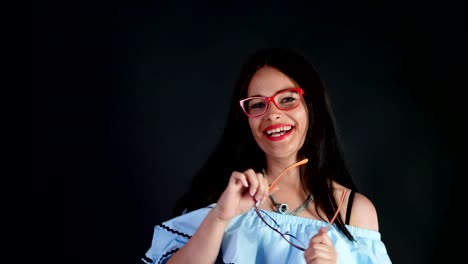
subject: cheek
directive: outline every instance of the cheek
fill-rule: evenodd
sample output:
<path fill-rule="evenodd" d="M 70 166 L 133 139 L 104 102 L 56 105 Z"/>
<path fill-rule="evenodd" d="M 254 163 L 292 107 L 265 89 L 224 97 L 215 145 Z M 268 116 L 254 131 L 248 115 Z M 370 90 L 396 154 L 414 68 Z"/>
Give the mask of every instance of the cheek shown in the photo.
<path fill-rule="evenodd" d="M 258 119 L 253 118 L 249 118 L 248 120 L 249 126 L 251 130 L 251 132 L 255 135 L 259 125 L 259 123 Z"/>
<path fill-rule="evenodd" d="M 307 108 L 304 109 L 305 112 L 304 117 L 304 121 L 306 125 L 305 124 L 305 128 L 306 132 L 308 130 L 309 122 L 309 114 L 310 114 L 307 110 Z"/>
<path fill-rule="evenodd" d="M 300 131 L 304 133 L 308 130 L 309 122 L 309 114 L 306 107 L 304 107 L 298 111 L 295 116 L 295 118 L 299 125 Z"/>

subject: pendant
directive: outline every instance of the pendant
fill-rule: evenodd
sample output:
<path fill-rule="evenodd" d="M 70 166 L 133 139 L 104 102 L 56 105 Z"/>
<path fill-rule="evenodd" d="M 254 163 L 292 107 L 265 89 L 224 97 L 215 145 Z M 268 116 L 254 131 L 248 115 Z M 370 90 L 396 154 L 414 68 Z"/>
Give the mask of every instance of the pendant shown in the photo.
<path fill-rule="evenodd" d="M 285 203 L 280 203 L 282 204 L 278 204 L 276 209 L 279 213 L 283 214 L 287 214 L 289 213 L 289 209 L 287 204 Z"/>
<path fill-rule="evenodd" d="M 288 204 L 284 203 L 277 203 L 275 199 L 273 194 L 270 194 L 269 196 L 272 202 L 274 207 L 278 213 L 285 215 L 296 215 L 300 213 L 305 210 L 313 199 L 313 195 L 309 194 L 308 198 L 304 201 L 304 203 L 299 206 L 294 210 L 290 212 Z"/>

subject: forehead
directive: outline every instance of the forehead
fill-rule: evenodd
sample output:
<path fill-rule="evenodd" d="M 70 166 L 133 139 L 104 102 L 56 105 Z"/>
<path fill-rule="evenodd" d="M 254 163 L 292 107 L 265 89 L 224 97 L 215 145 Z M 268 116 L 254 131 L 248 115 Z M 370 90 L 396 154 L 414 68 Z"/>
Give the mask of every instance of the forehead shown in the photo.
<path fill-rule="evenodd" d="M 276 93 L 281 90 L 289 88 L 298 87 L 297 83 L 285 74 L 275 68 L 268 66 L 264 66 L 256 71 L 251 80 L 248 87 L 247 96 L 254 96 L 258 95 L 265 96 L 270 96 Z"/>

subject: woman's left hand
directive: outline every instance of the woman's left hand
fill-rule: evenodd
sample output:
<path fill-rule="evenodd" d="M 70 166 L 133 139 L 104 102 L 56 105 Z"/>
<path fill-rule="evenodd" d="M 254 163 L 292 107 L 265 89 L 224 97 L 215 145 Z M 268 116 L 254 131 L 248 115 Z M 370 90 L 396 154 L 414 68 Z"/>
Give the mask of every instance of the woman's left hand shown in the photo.
<path fill-rule="evenodd" d="M 304 256 L 307 264 L 337 264 L 337 253 L 333 245 L 331 240 L 328 235 L 325 228 L 321 228 L 318 234 L 312 237 L 309 243 L 309 247 L 305 250 Z"/>

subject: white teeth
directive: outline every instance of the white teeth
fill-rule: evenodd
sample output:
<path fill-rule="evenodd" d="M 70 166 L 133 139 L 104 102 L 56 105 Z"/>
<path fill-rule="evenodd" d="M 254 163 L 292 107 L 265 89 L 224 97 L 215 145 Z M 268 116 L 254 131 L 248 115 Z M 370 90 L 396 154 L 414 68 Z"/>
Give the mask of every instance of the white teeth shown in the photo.
<path fill-rule="evenodd" d="M 269 135 L 272 137 L 279 137 L 285 134 L 285 132 L 280 132 L 282 133 L 277 133 Z"/>
<path fill-rule="evenodd" d="M 289 131 L 293 127 L 289 126 L 285 126 L 283 127 L 279 127 L 275 129 L 271 129 L 266 131 L 266 132 L 268 135 L 277 137 L 285 134 L 285 132 Z M 274 134 L 275 132 L 275 135 L 271 135 Z"/>

